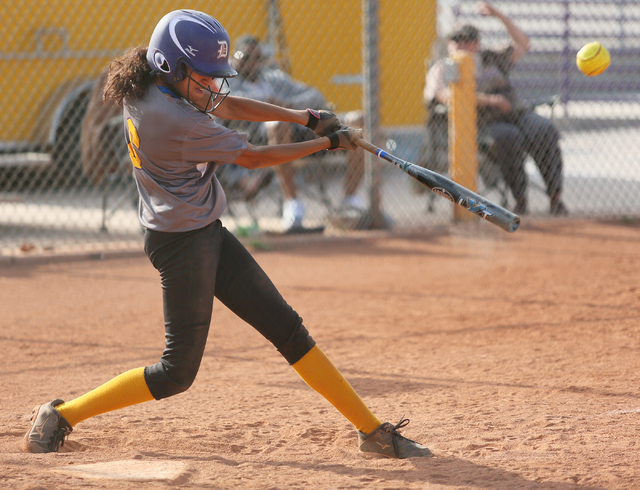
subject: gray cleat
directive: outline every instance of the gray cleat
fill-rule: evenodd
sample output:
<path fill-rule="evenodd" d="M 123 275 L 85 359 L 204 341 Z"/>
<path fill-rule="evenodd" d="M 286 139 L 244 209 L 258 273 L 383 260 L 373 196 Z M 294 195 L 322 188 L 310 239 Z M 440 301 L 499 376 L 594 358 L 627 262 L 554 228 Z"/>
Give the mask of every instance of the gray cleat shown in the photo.
<path fill-rule="evenodd" d="M 31 419 L 32 425 L 25 437 L 26 447 L 27 451 L 34 453 L 40 453 L 57 452 L 64 443 L 65 439 L 73 429 L 69 424 L 54 407 L 63 403 L 63 400 L 57 399 L 57 400 L 38 406 L 33 409 Z"/>
<path fill-rule="evenodd" d="M 369 434 L 364 434 L 358 430 L 360 451 L 366 453 L 371 453 L 390 458 L 404 459 L 414 457 L 432 457 L 433 453 L 426 447 L 416 442 L 406 438 L 400 435 L 397 430 L 406 426 L 410 421 L 403 416 L 398 424 L 394 425 L 388 422 L 382 424 Z"/>

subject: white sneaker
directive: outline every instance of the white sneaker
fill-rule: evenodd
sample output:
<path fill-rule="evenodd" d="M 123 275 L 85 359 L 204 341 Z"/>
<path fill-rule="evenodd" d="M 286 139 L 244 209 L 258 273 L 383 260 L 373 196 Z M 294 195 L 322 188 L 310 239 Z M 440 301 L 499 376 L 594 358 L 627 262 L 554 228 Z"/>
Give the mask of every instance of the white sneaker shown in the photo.
<path fill-rule="evenodd" d="M 289 199 L 285 201 L 283 207 L 282 224 L 283 230 L 288 230 L 292 228 L 302 228 L 302 223 L 305 212 L 304 204 L 298 199 L 294 198 L 295 199 Z"/>
<path fill-rule="evenodd" d="M 365 204 L 363 200 L 358 194 L 353 194 L 344 197 L 342 204 L 342 207 L 347 208 L 351 208 L 359 210 L 366 210 Z"/>

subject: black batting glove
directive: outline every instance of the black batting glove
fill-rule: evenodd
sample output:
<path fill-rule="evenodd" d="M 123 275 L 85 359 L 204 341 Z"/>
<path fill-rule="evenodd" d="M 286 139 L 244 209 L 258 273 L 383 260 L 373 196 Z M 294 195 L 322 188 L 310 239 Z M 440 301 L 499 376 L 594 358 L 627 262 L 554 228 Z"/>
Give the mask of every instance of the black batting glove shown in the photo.
<path fill-rule="evenodd" d="M 341 124 L 337 116 L 330 111 L 322 110 L 317 111 L 312 109 L 306 109 L 309 114 L 309 119 L 305 127 L 312 129 L 318 136 L 326 136 L 330 133 L 334 132 L 340 128 Z"/>
<path fill-rule="evenodd" d="M 360 129 L 356 129 L 346 126 L 341 126 L 338 130 L 327 135 L 331 143 L 329 150 L 343 149 L 352 150 L 356 150 L 358 147 L 354 140 L 363 137 L 363 131 Z"/>

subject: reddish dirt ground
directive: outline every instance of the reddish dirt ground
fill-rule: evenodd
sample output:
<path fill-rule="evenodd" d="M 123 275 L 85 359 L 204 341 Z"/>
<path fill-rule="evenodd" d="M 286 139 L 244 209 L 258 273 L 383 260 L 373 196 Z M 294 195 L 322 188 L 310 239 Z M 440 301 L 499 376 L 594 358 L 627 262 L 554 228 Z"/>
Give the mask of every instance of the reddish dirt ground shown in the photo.
<path fill-rule="evenodd" d="M 314 337 L 380 419 L 397 422 L 404 413 L 412 421 L 402 433 L 426 444 L 438 456 L 431 459 L 385 460 L 365 458 L 358 453 L 356 431 L 322 398 L 306 386 L 269 343 L 217 302 L 206 352 L 195 386 L 182 395 L 105 414 L 78 424 L 61 453 L 41 455 L 19 451 L 33 405 L 59 398 L 70 400 L 127 370 L 155 363 L 163 348 L 163 319 L 158 275 L 145 257 L 25 263 L 0 267 L 0 342 L 2 346 L 2 411 L 0 415 L 0 484 L 3 489 L 219 488 L 526 489 L 640 489 L 640 226 L 636 223 L 555 220 L 526 223 L 512 235 L 484 223 L 461 225 L 421 235 L 401 236 L 373 233 L 344 237 L 272 239 L 269 250 L 253 252 L 287 299 L 302 316 Z M 83 465 L 110 463 L 110 474 L 92 473 Z"/>

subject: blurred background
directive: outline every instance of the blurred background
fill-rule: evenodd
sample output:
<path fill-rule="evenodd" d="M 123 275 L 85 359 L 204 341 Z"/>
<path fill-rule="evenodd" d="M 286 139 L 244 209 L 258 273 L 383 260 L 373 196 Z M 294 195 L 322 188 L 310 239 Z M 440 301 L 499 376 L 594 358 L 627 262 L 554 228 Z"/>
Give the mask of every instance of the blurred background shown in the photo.
<path fill-rule="evenodd" d="M 445 37 L 454 25 L 469 22 L 481 29 L 483 47 L 499 46 L 510 40 L 501 22 L 479 14 L 476 0 L 327 0 L 309 3 L 293 0 L 236 0 L 232 2 L 158 0 L 153 2 L 130 2 L 123 0 L 23 0 L 1 4 L 0 47 L 0 101 L 0 255 L 9 256 L 41 251 L 57 252 L 138 247 L 143 237 L 137 218 L 137 192 L 132 178 L 120 111 L 101 103 L 101 82 L 110 61 L 132 46 L 147 44 L 154 26 L 165 13 L 183 7 L 207 12 L 224 24 L 233 42 L 247 34 L 259 40 L 269 66 L 323 95 L 327 107 L 343 115 L 360 115 L 367 139 L 403 159 L 429 167 L 433 147 L 426 125 L 429 115 L 423 96 L 427 71 L 439 57 L 446 56 Z M 619 0 L 513 0 L 491 2 L 530 36 L 531 48 L 513 71 L 511 79 L 519 95 L 560 130 L 563 159 L 564 200 L 570 217 L 637 219 L 640 215 L 640 167 L 637 156 L 640 143 L 640 4 Z M 324 228 L 324 233 L 347 233 L 357 229 L 421 230 L 450 223 L 454 219 L 453 204 L 414 185 L 410 177 L 388 163 L 363 154 L 364 168 L 355 192 L 364 215 L 344 207 L 347 155 L 343 152 L 325 152 L 295 163 L 292 172 L 298 198 L 305 206 L 304 226 Z M 251 189 L 239 184 L 246 175 L 224 167 L 218 172 L 230 202 L 223 223 L 240 236 L 280 233 L 285 196 L 280 176 L 262 176 Z M 613 62 L 607 71 L 598 77 L 586 77 L 577 70 L 574 57 L 581 46 L 596 39 L 609 48 Z M 529 217 L 549 218 L 549 202 L 539 170 L 529 157 L 525 165 L 528 181 Z M 511 210 L 515 201 L 498 174 L 488 175 L 479 170 L 476 191 Z M 433 170 L 447 174 L 447 163 Z"/>

